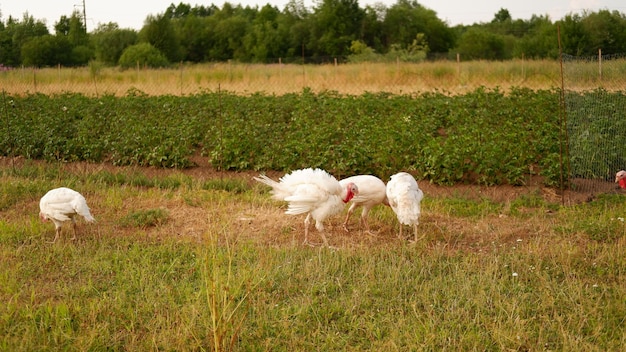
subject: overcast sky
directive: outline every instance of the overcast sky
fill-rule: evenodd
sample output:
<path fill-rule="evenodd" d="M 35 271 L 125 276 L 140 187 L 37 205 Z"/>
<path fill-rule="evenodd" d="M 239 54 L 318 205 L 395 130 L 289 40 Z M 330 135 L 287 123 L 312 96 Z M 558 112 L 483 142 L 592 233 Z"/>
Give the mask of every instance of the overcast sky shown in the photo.
<path fill-rule="evenodd" d="M 626 13 L 626 0 L 483 0 L 479 1 L 463 0 L 417 0 L 420 4 L 435 11 L 438 17 L 452 26 L 459 24 L 471 24 L 479 22 L 489 22 L 501 8 L 507 9 L 513 18 L 527 20 L 533 15 L 549 15 L 552 21 L 558 20 L 570 13 L 581 13 L 585 10 L 595 11 L 607 9 Z M 178 4 L 182 2 L 186 4 L 207 6 L 211 4 L 222 7 L 224 0 L 209 1 L 153 0 L 144 1 L 120 0 L 85 0 L 88 31 L 92 30 L 100 23 L 116 22 L 121 28 L 141 29 L 147 16 L 162 13 L 171 3 Z M 45 21 L 50 29 L 63 15 L 70 16 L 75 9 L 82 11 L 83 0 L 0 0 L 0 12 L 3 23 L 11 16 L 21 20 L 26 11 L 36 19 Z M 229 3 L 262 7 L 268 3 L 277 7 L 282 11 L 288 0 L 234 0 Z M 358 0 L 361 8 L 379 2 L 384 4 L 388 7 L 395 4 L 398 0 Z M 320 0 L 303 0 L 306 6 L 313 7 Z"/>

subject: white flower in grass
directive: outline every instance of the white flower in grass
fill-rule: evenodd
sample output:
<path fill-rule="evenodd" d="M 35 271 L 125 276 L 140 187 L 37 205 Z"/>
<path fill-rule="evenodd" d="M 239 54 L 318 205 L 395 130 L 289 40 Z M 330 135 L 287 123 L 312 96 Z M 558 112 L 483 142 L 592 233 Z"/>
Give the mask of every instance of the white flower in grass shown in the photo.
<path fill-rule="evenodd" d="M 513 277 L 517 277 L 518 275 L 518 273 L 517 272 L 513 272 L 512 275 Z"/>
<path fill-rule="evenodd" d="M 69 109 L 65 106 L 63 106 L 62 109 L 63 112 L 65 112 Z"/>
<path fill-rule="evenodd" d="M 597 284 L 593 284 L 592 286 L 593 288 L 597 288 L 600 286 Z"/>
<path fill-rule="evenodd" d="M 622 217 L 618 217 L 617 219 L 622 222 L 624 222 L 624 218 Z"/>

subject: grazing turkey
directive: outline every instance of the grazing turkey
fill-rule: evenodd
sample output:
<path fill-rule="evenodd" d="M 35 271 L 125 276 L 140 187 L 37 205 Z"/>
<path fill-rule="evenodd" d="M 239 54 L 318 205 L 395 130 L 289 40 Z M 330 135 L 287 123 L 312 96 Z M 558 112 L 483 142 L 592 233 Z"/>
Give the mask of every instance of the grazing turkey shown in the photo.
<path fill-rule="evenodd" d="M 615 182 L 618 183 L 620 188 L 625 189 L 626 189 L 626 171 L 622 170 L 616 173 L 616 175 Z"/>
<path fill-rule="evenodd" d="M 274 199 L 288 202 L 288 207 L 286 214 L 292 215 L 307 214 L 304 223 L 305 233 L 304 244 L 308 244 L 308 230 L 311 218 L 315 220 L 315 226 L 320 233 L 325 245 L 329 243 L 323 232 L 324 228 L 323 222 L 329 217 L 342 211 L 344 205 L 360 192 L 355 184 L 349 183 L 343 186 L 331 175 L 324 170 L 308 168 L 294 171 L 285 175 L 277 182 L 264 175 L 253 178 L 256 180 L 271 187 Z"/>
<path fill-rule="evenodd" d="M 411 175 L 405 172 L 400 172 L 392 176 L 386 187 L 386 193 L 389 204 L 397 216 L 400 225 L 399 238 L 403 238 L 403 225 L 409 225 L 413 226 L 414 230 L 415 241 L 417 241 L 417 228 L 421 211 L 420 205 L 424 193 L 420 190 L 416 181 Z"/>
<path fill-rule="evenodd" d="M 43 221 L 51 220 L 55 225 L 55 236 L 53 242 L 57 240 L 61 231 L 61 227 L 63 222 L 71 220 L 73 227 L 74 235 L 73 239 L 76 239 L 76 222 L 75 215 L 82 215 L 87 222 L 94 222 L 95 220 L 92 215 L 84 197 L 80 193 L 68 188 L 63 187 L 52 189 L 43 196 L 40 201 L 40 209 L 39 218 Z"/>
<path fill-rule="evenodd" d="M 348 210 L 343 226 L 346 231 L 349 231 L 348 226 L 349 219 L 351 215 L 357 207 L 362 206 L 363 208 L 360 219 L 360 221 L 364 227 L 367 233 L 371 233 L 367 219 L 369 211 L 375 206 L 379 204 L 389 205 L 386 194 L 386 187 L 384 182 L 376 176 L 368 175 L 356 175 L 340 180 L 339 183 L 344 187 L 351 183 L 355 184 L 359 190 L 358 194 L 351 199 L 351 205 Z"/>

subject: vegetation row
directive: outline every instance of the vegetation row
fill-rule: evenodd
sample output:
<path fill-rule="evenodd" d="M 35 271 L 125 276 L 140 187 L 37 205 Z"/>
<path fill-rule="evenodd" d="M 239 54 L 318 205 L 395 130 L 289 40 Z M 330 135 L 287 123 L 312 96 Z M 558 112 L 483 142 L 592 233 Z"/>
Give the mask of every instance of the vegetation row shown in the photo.
<path fill-rule="evenodd" d="M 553 90 L 513 89 L 506 94 L 499 90 L 479 89 L 463 95 L 452 96 L 441 93 L 425 93 L 418 95 L 393 95 L 386 93 L 355 95 L 341 95 L 335 92 L 313 93 L 307 89 L 298 94 L 241 96 L 225 92 L 209 92 L 184 97 L 166 96 L 151 97 L 135 90 L 122 97 L 107 96 L 92 98 L 80 94 L 5 96 L 2 115 L 0 151 L 2 155 L 60 161 L 110 162 L 114 164 L 182 168 L 193 166 L 192 155 L 203 154 L 215 168 L 226 170 L 287 170 L 308 167 L 321 167 L 338 176 L 369 172 L 384 178 L 399 170 L 413 170 L 424 178 L 438 184 L 465 182 L 485 184 L 523 184 L 531 174 L 542 174 L 548 183 L 559 180 L 559 93 Z"/>

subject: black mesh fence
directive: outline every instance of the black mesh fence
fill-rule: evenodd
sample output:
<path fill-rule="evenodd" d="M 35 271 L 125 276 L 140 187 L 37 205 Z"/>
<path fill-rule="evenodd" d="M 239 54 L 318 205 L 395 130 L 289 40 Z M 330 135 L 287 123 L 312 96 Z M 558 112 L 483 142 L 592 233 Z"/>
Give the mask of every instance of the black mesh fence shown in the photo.
<path fill-rule="evenodd" d="M 600 54 L 586 57 L 563 56 L 563 91 L 567 137 L 567 168 L 572 190 L 594 194 L 616 191 L 615 175 L 618 171 L 626 168 L 626 54 L 606 55 Z"/>

